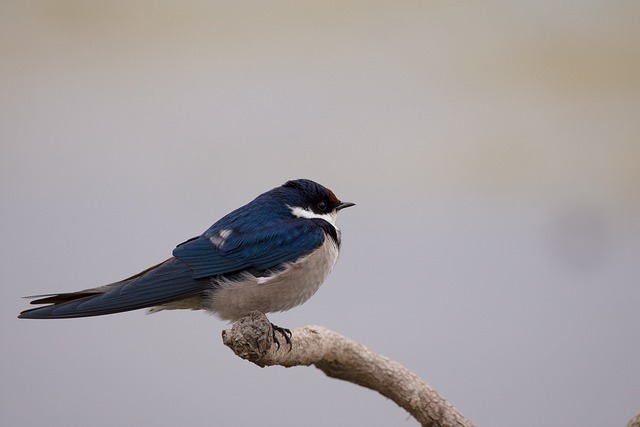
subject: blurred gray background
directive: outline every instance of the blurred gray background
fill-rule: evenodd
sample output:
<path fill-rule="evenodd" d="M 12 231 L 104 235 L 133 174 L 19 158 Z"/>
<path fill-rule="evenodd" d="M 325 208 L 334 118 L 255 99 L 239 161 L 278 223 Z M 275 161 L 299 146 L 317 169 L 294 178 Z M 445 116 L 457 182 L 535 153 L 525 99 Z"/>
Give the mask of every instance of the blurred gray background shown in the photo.
<path fill-rule="evenodd" d="M 21 296 L 85 288 L 119 280 L 167 258 L 175 245 L 202 232 L 222 215 L 291 178 L 307 177 L 331 187 L 340 198 L 359 204 L 339 215 L 344 244 L 340 262 L 318 294 L 302 307 L 270 318 L 289 328 L 312 323 L 326 326 L 404 364 L 424 378 L 478 426 L 622 426 L 640 410 L 640 2 L 599 2 L 279 2 L 38 0 L 0 3 L 0 159 L 1 307 L 0 423 L 4 426 L 253 426 L 393 426 L 417 425 L 404 411 L 374 392 L 326 377 L 314 368 L 259 368 L 234 356 L 221 342 L 220 333 L 228 325 L 200 312 L 165 312 L 149 316 L 140 311 L 107 317 L 61 321 L 16 320 L 28 303 Z"/>

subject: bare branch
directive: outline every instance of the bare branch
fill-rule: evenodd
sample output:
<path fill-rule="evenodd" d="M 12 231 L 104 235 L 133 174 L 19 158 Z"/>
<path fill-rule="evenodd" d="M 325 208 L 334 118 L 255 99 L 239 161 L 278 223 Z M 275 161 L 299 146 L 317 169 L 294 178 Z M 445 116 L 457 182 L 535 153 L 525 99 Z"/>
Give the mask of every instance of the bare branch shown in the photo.
<path fill-rule="evenodd" d="M 424 426 L 435 427 L 472 427 L 472 423 L 460 414 L 425 381 L 395 361 L 370 351 L 366 347 L 325 328 L 317 326 L 306 326 L 294 330 L 292 337 L 292 350 L 286 344 L 279 348 L 274 342 L 271 324 L 264 314 L 256 311 L 234 323 L 231 329 L 222 332 L 224 344 L 232 349 L 239 357 L 248 360 L 261 367 L 276 365 L 287 367 L 314 365 L 330 377 L 345 380 L 374 390 L 387 397 L 406 410 Z"/>

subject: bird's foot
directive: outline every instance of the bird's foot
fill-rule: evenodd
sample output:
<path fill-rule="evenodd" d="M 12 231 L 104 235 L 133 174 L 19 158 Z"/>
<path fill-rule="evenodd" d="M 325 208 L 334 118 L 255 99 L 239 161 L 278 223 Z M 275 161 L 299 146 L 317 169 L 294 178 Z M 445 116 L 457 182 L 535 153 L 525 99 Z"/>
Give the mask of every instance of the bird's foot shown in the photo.
<path fill-rule="evenodd" d="M 272 323 L 271 324 L 273 332 L 273 339 L 279 350 L 280 346 L 280 342 L 278 338 L 277 337 L 276 332 L 279 332 L 284 338 L 289 347 L 290 352 L 292 348 L 292 344 L 291 339 L 292 333 L 290 329 L 280 327 Z"/>

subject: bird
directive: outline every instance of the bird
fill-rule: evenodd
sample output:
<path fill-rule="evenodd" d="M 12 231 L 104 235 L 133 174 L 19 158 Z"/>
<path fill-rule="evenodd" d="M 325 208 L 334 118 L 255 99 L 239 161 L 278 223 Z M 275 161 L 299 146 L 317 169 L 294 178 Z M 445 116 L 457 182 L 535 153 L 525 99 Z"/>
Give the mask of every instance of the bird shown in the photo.
<path fill-rule="evenodd" d="M 22 311 L 18 317 L 28 319 L 55 319 L 99 316 L 147 308 L 150 313 L 174 309 L 206 310 L 221 319 L 233 322 L 256 310 L 265 314 L 289 310 L 307 301 L 321 286 L 337 261 L 341 244 L 341 233 L 335 222 L 338 212 L 356 203 L 340 201 L 331 190 L 309 179 L 298 179 L 289 181 L 258 196 L 254 200 L 222 217 L 203 233 L 176 246 L 170 258 L 137 274 L 117 282 L 74 292 L 30 296 L 32 304 L 43 306 Z M 274 331 L 280 332 L 290 346 L 291 330 L 273 325 L 275 343 L 279 344 Z"/>

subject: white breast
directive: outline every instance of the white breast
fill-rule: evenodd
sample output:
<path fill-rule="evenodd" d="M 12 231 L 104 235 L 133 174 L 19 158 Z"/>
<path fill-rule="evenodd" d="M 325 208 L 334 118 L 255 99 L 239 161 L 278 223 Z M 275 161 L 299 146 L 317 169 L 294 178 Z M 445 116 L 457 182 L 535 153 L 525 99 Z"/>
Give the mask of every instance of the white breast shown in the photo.
<path fill-rule="evenodd" d="M 257 310 L 263 313 L 285 311 L 303 303 L 311 297 L 319 288 L 337 261 L 339 250 L 333 239 L 327 237 L 321 247 L 312 253 L 294 262 L 288 264 L 283 270 L 266 277 L 256 277 L 248 273 L 244 274 L 240 279 L 231 280 L 227 279 L 218 280 L 208 297 L 204 302 L 204 308 L 214 313 L 221 319 L 234 321 L 246 315 L 253 310 Z"/>

